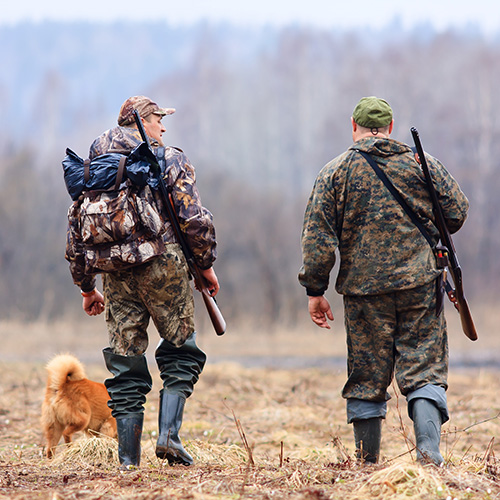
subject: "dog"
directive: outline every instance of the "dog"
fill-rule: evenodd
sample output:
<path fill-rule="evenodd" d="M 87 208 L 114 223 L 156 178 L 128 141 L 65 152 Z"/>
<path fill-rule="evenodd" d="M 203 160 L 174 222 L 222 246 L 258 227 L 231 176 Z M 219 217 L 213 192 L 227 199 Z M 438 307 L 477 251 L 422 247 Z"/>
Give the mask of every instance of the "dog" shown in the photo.
<path fill-rule="evenodd" d="M 45 396 L 42 406 L 41 423 L 47 445 L 46 452 L 47 458 L 53 458 L 55 449 L 63 435 L 65 443 L 70 443 L 74 433 L 84 430 L 88 435 L 93 432 L 116 438 L 117 434 L 116 422 L 107 403 L 110 397 L 104 384 L 87 379 L 83 365 L 77 358 L 69 354 L 60 354 L 53 358 L 46 366 L 48 374 Z"/>

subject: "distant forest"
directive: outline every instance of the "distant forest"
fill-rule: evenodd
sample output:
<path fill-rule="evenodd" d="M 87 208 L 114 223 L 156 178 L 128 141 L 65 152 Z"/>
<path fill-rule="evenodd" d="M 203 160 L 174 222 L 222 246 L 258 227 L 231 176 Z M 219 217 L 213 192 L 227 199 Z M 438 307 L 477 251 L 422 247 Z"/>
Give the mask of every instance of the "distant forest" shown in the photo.
<path fill-rule="evenodd" d="M 64 258 L 66 215 L 70 200 L 63 182 L 61 161 L 68 146 L 84 157 L 94 136 L 115 125 L 120 104 L 130 95 L 147 94 L 162 105 L 177 108 L 177 114 L 165 118 L 166 142 L 182 148 L 196 167 L 202 201 L 214 213 L 220 250 L 216 268 L 222 287 L 219 300 L 229 321 L 255 321 L 261 324 L 297 325 L 307 317 L 305 295 L 296 278 L 300 263 L 300 233 L 304 208 L 316 175 L 323 165 L 351 145 L 350 118 L 354 106 L 361 96 L 376 95 L 387 99 L 395 110 L 395 139 L 410 143 L 410 126 L 418 127 L 426 151 L 440 158 L 460 184 L 471 201 L 469 220 L 455 238 L 470 303 L 493 302 L 500 277 L 500 142 L 498 138 L 500 126 L 500 41 L 467 31 L 434 32 L 427 26 L 406 32 L 396 25 L 384 30 L 340 32 L 296 27 L 240 30 L 228 25 L 200 24 L 176 28 L 162 23 L 73 24 L 43 23 L 0 27 L 0 108 L 0 314 L 3 319 L 44 320 L 81 317 L 80 296 L 72 281 Z M 335 294 L 333 277 L 329 293 Z"/>

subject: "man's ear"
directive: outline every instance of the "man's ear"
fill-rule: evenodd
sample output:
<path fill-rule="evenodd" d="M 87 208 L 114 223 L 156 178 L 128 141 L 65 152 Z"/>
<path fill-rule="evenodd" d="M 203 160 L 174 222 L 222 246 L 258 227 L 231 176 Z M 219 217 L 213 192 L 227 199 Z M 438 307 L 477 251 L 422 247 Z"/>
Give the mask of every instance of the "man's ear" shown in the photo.
<path fill-rule="evenodd" d="M 353 132 L 356 132 L 357 128 L 357 124 L 354 120 L 353 117 L 351 117 L 352 129 Z"/>

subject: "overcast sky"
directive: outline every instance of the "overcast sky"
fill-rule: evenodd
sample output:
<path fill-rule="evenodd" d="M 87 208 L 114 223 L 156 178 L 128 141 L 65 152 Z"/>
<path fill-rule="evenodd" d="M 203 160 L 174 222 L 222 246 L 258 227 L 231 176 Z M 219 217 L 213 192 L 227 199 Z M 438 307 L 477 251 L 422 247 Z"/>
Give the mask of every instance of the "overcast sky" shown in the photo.
<path fill-rule="evenodd" d="M 337 27 L 348 28 L 368 26 L 382 29 L 398 16 L 405 27 L 409 27 L 420 21 L 429 21 L 439 30 L 449 27 L 463 27 L 469 23 L 476 24 L 487 33 L 500 32 L 500 0 L 353 0 L 179 0 L 89 0 L 79 1 L 57 0 L 11 0 L 3 3 L 0 15 L 0 24 L 12 24 L 20 21 L 69 20 L 113 21 L 122 19 L 135 20 L 163 19 L 173 24 L 191 24 L 202 19 L 213 21 L 228 21 L 235 24 L 248 25 L 270 24 L 277 26 L 296 23 L 332 28 Z"/>

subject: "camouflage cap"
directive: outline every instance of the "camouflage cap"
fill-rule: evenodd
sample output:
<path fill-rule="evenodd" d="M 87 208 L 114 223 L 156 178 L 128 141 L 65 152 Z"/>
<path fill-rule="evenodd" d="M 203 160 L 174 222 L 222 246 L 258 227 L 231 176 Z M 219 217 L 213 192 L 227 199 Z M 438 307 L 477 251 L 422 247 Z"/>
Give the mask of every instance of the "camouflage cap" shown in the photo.
<path fill-rule="evenodd" d="M 361 98 L 353 112 L 352 117 L 357 124 L 363 127 L 370 128 L 377 128 L 389 126 L 393 118 L 393 112 L 388 102 L 382 99 L 373 96 Z"/>
<path fill-rule="evenodd" d="M 133 112 L 136 108 L 139 113 L 140 117 L 145 118 L 152 114 L 163 116 L 173 114 L 176 110 L 173 108 L 160 108 L 157 103 L 154 102 L 146 96 L 134 96 L 129 98 L 122 104 L 118 118 L 118 126 L 128 126 L 135 122 Z"/>

